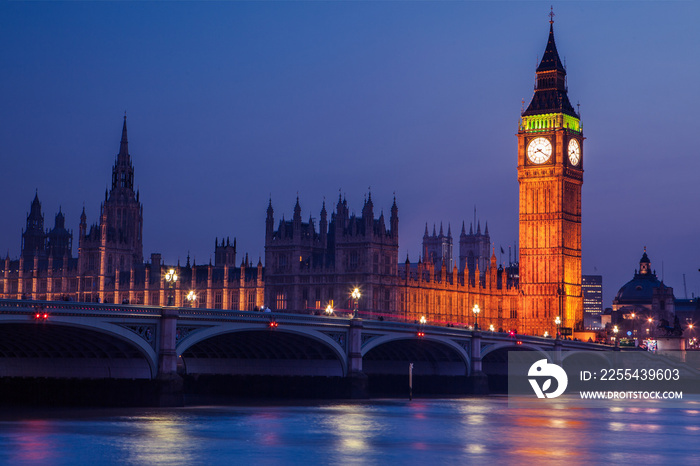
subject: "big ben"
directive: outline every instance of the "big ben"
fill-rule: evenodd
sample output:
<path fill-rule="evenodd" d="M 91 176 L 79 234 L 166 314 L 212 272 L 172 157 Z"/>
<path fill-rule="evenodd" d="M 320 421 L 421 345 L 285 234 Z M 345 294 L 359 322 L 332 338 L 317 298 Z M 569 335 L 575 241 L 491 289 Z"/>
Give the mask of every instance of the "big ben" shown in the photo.
<path fill-rule="evenodd" d="M 520 260 L 520 332 L 541 336 L 546 332 L 553 336 L 557 330 L 574 329 L 581 325 L 583 317 L 581 286 L 581 191 L 583 180 L 583 135 L 579 115 L 571 105 L 567 92 L 566 71 L 557 52 L 553 29 L 553 14 L 551 14 L 548 42 L 542 59 L 536 70 L 536 85 L 534 95 L 528 107 L 522 112 L 518 134 L 519 226 Z"/>

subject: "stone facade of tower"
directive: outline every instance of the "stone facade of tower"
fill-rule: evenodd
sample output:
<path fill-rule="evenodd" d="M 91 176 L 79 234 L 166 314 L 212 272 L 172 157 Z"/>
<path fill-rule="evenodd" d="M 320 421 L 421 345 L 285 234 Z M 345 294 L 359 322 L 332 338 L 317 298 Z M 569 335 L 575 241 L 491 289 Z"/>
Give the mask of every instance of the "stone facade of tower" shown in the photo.
<path fill-rule="evenodd" d="M 524 332 L 531 334 L 555 333 L 555 316 L 561 316 L 563 328 L 577 329 L 582 327 L 583 315 L 581 284 L 581 188 L 583 181 L 583 135 L 578 113 L 571 106 L 567 92 L 566 71 L 559 57 L 554 40 L 553 25 L 550 21 L 549 39 L 542 60 L 536 71 L 537 81 L 534 95 L 528 107 L 522 114 L 518 134 L 519 228 L 520 258 L 519 262 L 520 286 L 522 297 L 521 308 Z"/>
<path fill-rule="evenodd" d="M 490 260 L 491 246 L 491 242 L 488 229 L 488 224 L 486 223 L 483 235 L 481 231 L 480 220 L 476 225 L 476 233 L 473 229 L 473 225 L 470 225 L 469 233 L 466 234 L 464 222 L 462 225 L 462 230 L 460 235 L 459 252 L 459 267 L 460 273 L 467 268 L 472 271 L 478 269 L 482 271 L 486 270 Z"/>
<path fill-rule="evenodd" d="M 388 316 L 396 313 L 398 252 L 398 209 L 394 201 L 388 226 L 383 213 L 376 219 L 371 194 L 363 205 L 361 216 L 350 215 L 346 200 L 340 198 L 329 220 L 324 201 L 317 229 L 313 217 L 307 222 L 302 221 L 300 204 L 298 198 L 294 209 L 292 219 L 288 221 L 283 216 L 275 230 L 274 212 L 271 201 L 267 209 L 265 247 L 265 259 L 266 305 L 274 310 L 282 312 L 321 312 L 330 304 L 337 309 L 352 310 L 353 304 L 349 298 L 351 290 L 358 286 L 362 294 L 361 305 L 362 315 L 366 317 Z"/>
<path fill-rule="evenodd" d="M 428 234 L 428 227 L 426 222 L 425 232 L 422 243 L 423 257 L 426 262 L 431 262 L 436 269 L 441 269 L 444 262 L 448 270 L 452 269 L 454 264 L 453 255 L 453 240 L 451 232 L 451 228 L 448 224 L 448 231 L 446 236 L 443 232 L 443 226 L 441 222 L 439 235 L 436 231 L 434 224 L 432 236 Z"/>
<path fill-rule="evenodd" d="M 88 227 L 85 208 L 80 216 L 77 259 L 72 256 L 72 232 L 65 229 L 65 215 L 59 209 L 53 230 L 44 232 L 44 219 L 37 193 L 31 205 L 25 229 L 22 233 L 22 250 L 19 260 L 11 260 L 9 254 L 2 263 L 0 278 L 0 299 L 68 300 L 84 302 L 123 303 L 150 305 L 165 305 L 171 292 L 175 304 L 179 306 L 196 306 L 205 308 L 254 310 L 263 306 L 264 294 L 263 268 L 260 260 L 254 266 L 246 255 L 240 266 L 236 266 L 236 239 L 232 245 L 229 239 L 215 242 L 215 264 L 197 266 L 188 259 L 186 266 L 162 264 L 160 254 L 151 254 L 150 261 L 144 262 L 142 245 L 143 211 L 138 192 L 134 191 L 134 170 L 128 150 L 126 117 L 123 124 L 120 149 L 113 167 L 111 189 L 105 193 L 98 222 Z M 172 268 L 178 272 L 179 280 L 171 290 L 165 281 L 166 271 Z M 184 298 L 191 290 L 198 298 L 192 303 Z"/>

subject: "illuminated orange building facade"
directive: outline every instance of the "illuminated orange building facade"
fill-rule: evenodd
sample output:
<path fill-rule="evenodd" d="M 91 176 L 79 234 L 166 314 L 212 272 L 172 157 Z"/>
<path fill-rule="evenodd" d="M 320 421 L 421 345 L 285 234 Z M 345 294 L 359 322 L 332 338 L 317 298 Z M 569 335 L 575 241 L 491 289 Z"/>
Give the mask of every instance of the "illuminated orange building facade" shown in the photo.
<path fill-rule="evenodd" d="M 553 21 L 550 21 L 549 39 L 542 60 L 536 71 L 537 81 L 534 95 L 528 107 L 522 114 L 518 135 L 518 150 L 520 277 L 522 332 L 530 334 L 543 334 L 546 330 L 552 334 L 557 330 L 555 322 L 557 316 L 561 318 L 560 328 L 574 330 L 582 326 L 583 314 L 581 283 L 581 189 L 583 181 L 583 135 L 579 116 L 570 103 L 567 93 L 566 71 L 558 55 L 553 34 Z"/>

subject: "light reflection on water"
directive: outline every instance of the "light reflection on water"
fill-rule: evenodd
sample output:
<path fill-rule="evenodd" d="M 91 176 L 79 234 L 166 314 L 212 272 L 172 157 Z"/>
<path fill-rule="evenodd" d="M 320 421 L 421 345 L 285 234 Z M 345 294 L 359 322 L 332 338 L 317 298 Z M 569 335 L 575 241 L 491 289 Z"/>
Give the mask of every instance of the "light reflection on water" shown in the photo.
<path fill-rule="evenodd" d="M 612 406 L 608 409 L 585 409 L 566 401 L 557 402 L 558 409 L 509 408 L 506 398 L 488 397 L 453 400 L 376 400 L 363 402 L 180 408 L 168 409 L 92 411 L 87 410 L 40 413 L 14 413 L 13 419 L 0 419 L 0 464 L 75 464 L 79 463 L 122 464 L 182 464 L 281 463 L 374 464 L 391 461 L 409 464 L 437 462 L 553 464 L 601 462 L 700 463 L 697 403 L 689 402 L 685 409 L 656 409 L 641 402 Z"/>

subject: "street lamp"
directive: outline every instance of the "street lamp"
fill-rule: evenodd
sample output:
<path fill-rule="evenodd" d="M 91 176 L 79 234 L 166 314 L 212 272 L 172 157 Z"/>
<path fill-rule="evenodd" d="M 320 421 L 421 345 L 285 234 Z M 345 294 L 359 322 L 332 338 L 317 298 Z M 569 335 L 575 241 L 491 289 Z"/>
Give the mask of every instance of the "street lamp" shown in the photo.
<path fill-rule="evenodd" d="M 632 330 L 633 340 L 635 339 L 635 335 L 636 331 L 635 327 L 636 319 L 636 315 L 635 313 L 631 313 L 632 323 Z"/>
<path fill-rule="evenodd" d="M 358 316 L 358 302 L 361 296 L 361 295 L 360 291 L 358 287 L 354 288 L 351 295 L 354 301 L 354 305 L 353 318 L 357 318 Z"/>
<path fill-rule="evenodd" d="M 478 330 L 478 316 L 481 311 L 478 304 L 474 304 L 473 311 L 473 312 L 475 315 L 476 322 L 475 323 L 475 330 Z"/>
<path fill-rule="evenodd" d="M 556 338 L 558 339 L 560 338 L 560 334 L 559 327 L 561 323 L 561 319 L 560 316 L 556 316 L 555 320 L 556 330 Z"/>
<path fill-rule="evenodd" d="M 329 303 L 326 308 L 325 311 L 328 316 L 329 314 L 329 316 L 333 314 L 334 310 L 331 304 Z"/>
<path fill-rule="evenodd" d="M 196 301 L 197 297 L 196 293 L 192 290 L 190 290 L 186 296 L 185 295 L 185 299 L 189 302 L 190 307 L 194 307 L 194 302 Z"/>
<path fill-rule="evenodd" d="M 425 316 L 421 316 L 420 321 L 419 319 L 420 325 L 421 323 L 423 325 L 427 323 L 427 320 Z"/>
<path fill-rule="evenodd" d="M 495 328 L 493 324 L 491 324 L 489 328 L 490 331 L 493 332 L 495 331 Z"/>
<path fill-rule="evenodd" d="M 178 279 L 178 276 L 174 268 L 170 268 L 166 274 L 165 279 L 168 284 L 169 291 L 168 296 L 168 306 L 173 306 L 174 295 L 173 294 L 173 288 Z"/>
<path fill-rule="evenodd" d="M 615 347 L 618 347 L 618 340 L 617 335 L 619 331 L 619 329 L 617 325 L 616 324 L 613 328 L 613 331 L 615 335 Z"/>

